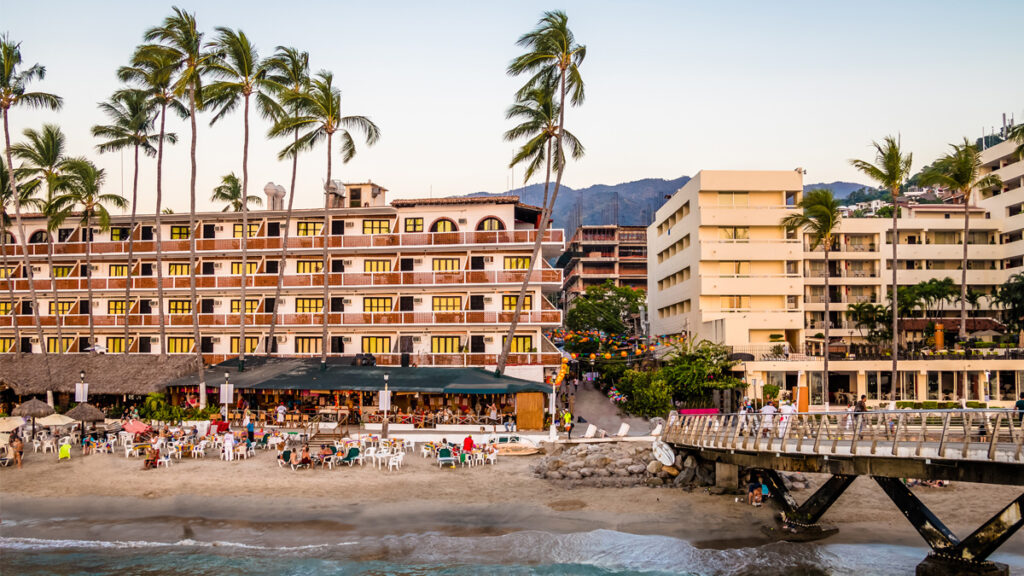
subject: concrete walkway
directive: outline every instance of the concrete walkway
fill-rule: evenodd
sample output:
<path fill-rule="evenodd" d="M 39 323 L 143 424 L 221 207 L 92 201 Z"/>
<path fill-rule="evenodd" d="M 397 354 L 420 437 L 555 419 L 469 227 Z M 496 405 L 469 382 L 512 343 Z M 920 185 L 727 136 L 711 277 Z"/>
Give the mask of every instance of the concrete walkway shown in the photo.
<path fill-rule="evenodd" d="M 616 405 L 612 403 L 610 399 L 589 383 L 581 382 L 575 401 L 575 416 L 583 417 L 587 423 L 577 423 L 573 431 L 573 438 L 581 438 L 586 431 L 589 424 L 594 424 L 599 429 L 605 430 L 609 436 L 616 434 L 623 422 L 630 424 L 629 436 L 649 436 L 652 427 L 646 419 L 628 416 L 622 413 Z"/>

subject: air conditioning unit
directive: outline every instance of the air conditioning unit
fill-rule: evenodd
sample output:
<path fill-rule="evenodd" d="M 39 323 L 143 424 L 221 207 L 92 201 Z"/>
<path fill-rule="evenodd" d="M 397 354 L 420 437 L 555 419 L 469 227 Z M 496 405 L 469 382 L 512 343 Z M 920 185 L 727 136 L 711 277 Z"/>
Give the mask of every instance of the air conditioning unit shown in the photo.
<path fill-rule="evenodd" d="M 157 337 L 149 337 L 149 341 L 151 344 L 155 344 L 159 342 L 159 338 Z"/>
<path fill-rule="evenodd" d="M 493 302 L 492 301 L 492 297 L 490 296 L 485 296 L 484 298 L 484 302 L 487 303 Z"/>
<path fill-rule="evenodd" d="M 221 306 L 222 302 L 223 301 L 218 300 L 214 300 L 214 306 L 217 307 Z"/>
<path fill-rule="evenodd" d="M 467 220 L 466 218 L 460 218 L 459 217 L 458 222 L 460 225 L 466 225 L 468 221 Z"/>
<path fill-rule="evenodd" d="M 419 342 L 421 341 L 421 337 L 419 336 L 413 336 L 412 339 L 413 342 Z"/>
<path fill-rule="evenodd" d="M 423 259 L 421 258 L 417 258 L 413 260 L 414 264 L 421 264 L 423 263 Z"/>
<path fill-rule="evenodd" d="M 37 337 L 32 337 L 29 341 L 33 344 L 38 344 L 39 342 L 39 338 Z"/>
<path fill-rule="evenodd" d="M 416 297 L 413 299 L 414 303 L 422 303 L 423 299 L 420 297 Z"/>
<path fill-rule="evenodd" d="M 343 300 L 343 304 L 347 305 L 352 304 L 352 300 L 347 298 L 346 298 L 344 299 Z"/>
<path fill-rule="evenodd" d="M 41 272 L 42 270 L 43 269 L 39 266 L 33 266 L 32 269 L 33 272 Z"/>
<path fill-rule="evenodd" d="M 159 304 L 157 300 L 151 300 L 150 299 L 149 304 L 151 308 L 157 308 Z"/>
<path fill-rule="evenodd" d="M 278 343 L 283 343 L 287 342 L 287 336 L 277 336 L 276 339 Z"/>
<path fill-rule="evenodd" d="M 492 256 L 485 256 L 484 258 L 484 262 L 487 263 L 493 263 L 494 261 L 494 257 Z"/>
<path fill-rule="evenodd" d="M 493 337 L 491 336 L 486 336 L 484 339 L 485 342 L 493 342 Z"/>
<path fill-rule="evenodd" d="M 347 343 L 352 341 L 352 338 L 348 336 L 344 336 L 342 339 L 344 340 L 342 341 Z"/>
<path fill-rule="evenodd" d="M 220 232 L 224 230 L 224 226 L 222 225 L 216 225 L 215 227 L 215 231 Z"/>
<path fill-rule="evenodd" d="M 212 337 L 211 340 L 212 343 L 220 343 L 221 338 L 219 337 Z"/>
<path fill-rule="evenodd" d="M 345 227 L 347 228 L 351 228 L 355 226 L 355 222 L 353 221 L 345 221 Z"/>
<path fill-rule="evenodd" d="M 99 266 L 97 265 L 93 265 L 89 267 L 91 271 L 99 271 Z"/>
<path fill-rule="evenodd" d="M 214 264 L 214 268 L 217 269 L 218 269 L 222 268 L 223 264 L 220 262 L 215 262 Z"/>

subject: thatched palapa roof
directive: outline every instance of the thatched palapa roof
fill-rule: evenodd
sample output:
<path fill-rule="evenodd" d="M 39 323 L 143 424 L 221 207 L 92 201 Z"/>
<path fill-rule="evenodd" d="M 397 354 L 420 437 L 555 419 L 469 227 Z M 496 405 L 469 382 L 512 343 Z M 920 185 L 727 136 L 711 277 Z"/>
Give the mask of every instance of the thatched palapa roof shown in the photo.
<path fill-rule="evenodd" d="M 158 355 L 86 354 L 50 354 L 45 357 L 41 354 L 26 354 L 18 358 L 14 355 L 0 355 L 0 386 L 6 385 L 19 395 L 44 394 L 48 391 L 73 393 L 81 371 L 85 371 L 90 395 L 101 394 L 125 394 L 142 395 L 163 390 L 168 382 L 196 370 L 197 358 L 192 355 L 170 356 L 162 361 Z"/>
<path fill-rule="evenodd" d="M 32 418 L 44 417 L 54 413 L 54 409 L 52 407 L 38 399 L 34 398 L 21 404 L 12 411 L 12 415 Z"/>
<path fill-rule="evenodd" d="M 87 422 L 105 421 L 105 416 L 102 411 L 91 404 L 87 403 L 80 403 L 65 414 L 76 421 Z"/>

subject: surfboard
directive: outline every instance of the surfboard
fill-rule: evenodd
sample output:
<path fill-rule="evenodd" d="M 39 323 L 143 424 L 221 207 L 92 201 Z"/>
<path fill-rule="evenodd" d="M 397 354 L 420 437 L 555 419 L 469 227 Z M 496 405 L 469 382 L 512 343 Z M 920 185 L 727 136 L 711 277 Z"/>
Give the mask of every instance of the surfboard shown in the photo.
<path fill-rule="evenodd" d="M 665 466 L 670 466 L 674 464 L 675 460 L 675 454 L 671 447 L 667 444 L 659 440 L 655 440 L 652 445 L 653 456 L 662 464 Z"/>

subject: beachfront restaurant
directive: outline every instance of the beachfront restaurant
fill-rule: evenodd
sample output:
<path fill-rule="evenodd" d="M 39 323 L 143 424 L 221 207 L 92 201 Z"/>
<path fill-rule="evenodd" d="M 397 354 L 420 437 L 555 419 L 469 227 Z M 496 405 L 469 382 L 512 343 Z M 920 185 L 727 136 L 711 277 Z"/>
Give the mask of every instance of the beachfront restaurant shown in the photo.
<path fill-rule="evenodd" d="M 223 405 L 222 390 L 229 391 L 228 418 L 233 422 L 240 422 L 246 409 L 263 425 L 279 425 L 279 407 L 284 406 L 283 427 L 299 428 L 317 424 L 320 429 L 341 429 L 360 425 L 369 431 L 380 430 L 384 419 L 383 397 L 389 397 L 387 415 L 390 431 L 426 428 L 442 431 L 479 431 L 482 426 L 503 428 L 505 422 L 514 423 L 519 430 L 539 430 L 544 428 L 546 400 L 551 388 L 547 384 L 506 376 L 498 377 L 484 368 L 462 367 L 384 367 L 361 365 L 357 358 L 329 358 L 325 369 L 321 369 L 320 358 L 277 358 L 251 357 L 246 360 L 244 370 L 239 370 L 237 358 L 209 368 L 205 376 L 209 404 Z M 195 401 L 199 391 L 197 375 L 189 374 L 168 383 L 167 390 L 172 402 L 180 405 Z M 231 389 L 222 388 L 221 384 L 231 384 Z M 489 408 L 496 407 L 496 419 Z"/>

